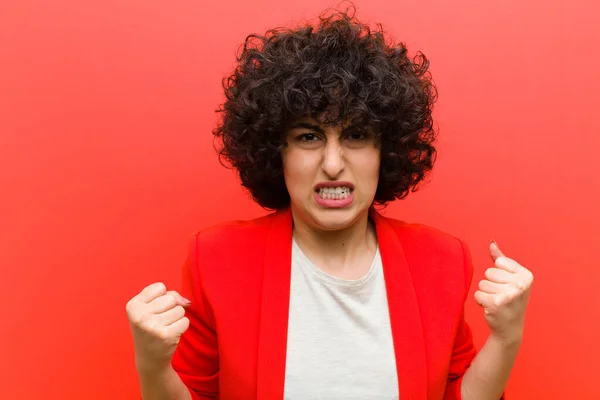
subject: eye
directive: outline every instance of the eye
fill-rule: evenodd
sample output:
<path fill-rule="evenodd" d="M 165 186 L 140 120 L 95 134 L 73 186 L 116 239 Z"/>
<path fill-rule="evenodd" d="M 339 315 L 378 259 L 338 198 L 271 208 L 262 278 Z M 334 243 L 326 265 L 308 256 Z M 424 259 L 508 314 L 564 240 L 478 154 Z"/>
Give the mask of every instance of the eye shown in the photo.
<path fill-rule="evenodd" d="M 301 141 L 307 142 L 310 141 L 315 141 L 319 139 L 316 134 L 310 133 L 303 133 L 305 134 L 301 134 L 296 137 L 296 140 Z"/>
<path fill-rule="evenodd" d="M 352 141 L 359 141 L 364 140 L 368 138 L 368 136 L 365 132 L 357 131 L 353 131 L 355 132 L 351 132 L 346 135 L 346 138 Z"/>

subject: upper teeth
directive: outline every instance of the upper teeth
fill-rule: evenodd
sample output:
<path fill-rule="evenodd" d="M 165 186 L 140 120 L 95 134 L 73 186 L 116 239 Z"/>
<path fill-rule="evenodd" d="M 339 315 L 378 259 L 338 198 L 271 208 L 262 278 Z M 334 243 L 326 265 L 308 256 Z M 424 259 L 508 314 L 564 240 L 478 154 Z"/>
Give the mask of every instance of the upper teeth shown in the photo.
<path fill-rule="evenodd" d="M 345 194 L 350 192 L 350 188 L 346 187 L 323 187 L 325 188 L 320 188 L 320 193 L 323 194 Z"/>

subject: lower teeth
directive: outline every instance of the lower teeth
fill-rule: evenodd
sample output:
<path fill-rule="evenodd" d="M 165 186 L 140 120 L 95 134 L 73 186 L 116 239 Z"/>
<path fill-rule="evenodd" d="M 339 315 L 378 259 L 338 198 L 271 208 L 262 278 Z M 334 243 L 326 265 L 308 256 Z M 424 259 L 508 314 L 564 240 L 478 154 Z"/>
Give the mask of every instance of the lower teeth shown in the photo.
<path fill-rule="evenodd" d="M 349 195 L 348 193 L 338 194 L 330 194 L 326 193 L 322 194 L 320 192 L 319 196 L 323 199 L 341 200 L 349 197 Z"/>

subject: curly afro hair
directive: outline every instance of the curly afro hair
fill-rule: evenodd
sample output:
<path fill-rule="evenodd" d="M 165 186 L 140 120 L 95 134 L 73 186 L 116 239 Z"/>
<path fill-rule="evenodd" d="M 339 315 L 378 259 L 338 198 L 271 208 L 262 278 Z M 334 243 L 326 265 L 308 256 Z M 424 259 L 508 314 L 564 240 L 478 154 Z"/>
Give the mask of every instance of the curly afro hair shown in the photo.
<path fill-rule="evenodd" d="M 321 14 L 315 27 L 309 24 L 296 29 L 280 28 L 269 30 L 263 35 L 249 35 L 241 49 L 235 71 L 223 81 L 226 99 L 217 111 L 223 116 L 213 133 L 221 145 L 218 150 L 221 163 L 237 169 L 243 186 L 248 189 L 255 201 L 265 209 L 282 209 L 289 205 L 290 199 L 283 176 L 281 151 L 286 144 L 284 128 L 288 122 L 303 116 L 309 116 L 327 124 L 348 122 L 364 124 L 374 131 L 381 154 L 380 176 L 374 203 L 383 205 L 395 199 L 401 199 L 418 189 L 418 185 L 432 168 L 435 161 L 436 151 L 433 145 L 436 135 L 431 114 L 437 93 L 428 71 L 429 61 L 420 51 L 410 60 L 405 44 L 387 44 L 380 24 L 377 30 L 372 30 L 346 11 L 336 11 L 329 15 Z"/>

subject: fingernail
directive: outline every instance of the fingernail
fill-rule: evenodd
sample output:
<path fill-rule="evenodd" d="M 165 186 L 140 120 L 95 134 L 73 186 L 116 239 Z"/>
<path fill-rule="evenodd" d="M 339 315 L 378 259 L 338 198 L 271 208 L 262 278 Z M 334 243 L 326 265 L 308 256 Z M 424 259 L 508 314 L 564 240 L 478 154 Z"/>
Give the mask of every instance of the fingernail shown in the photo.
<path fill-rule="evenodd" d="M 492 244 L 496 244 L 496 246 L 498 246 L 497 242 L 495 240 L 491 240 L 490 243 L 490 244 L 494 243 Z"/>
<path fill-rule="evenodd" d="M 191 301 L 189 299 L 182 297 L 182 301 L 183 300 L 185 304 L 191 304 Z"/>

